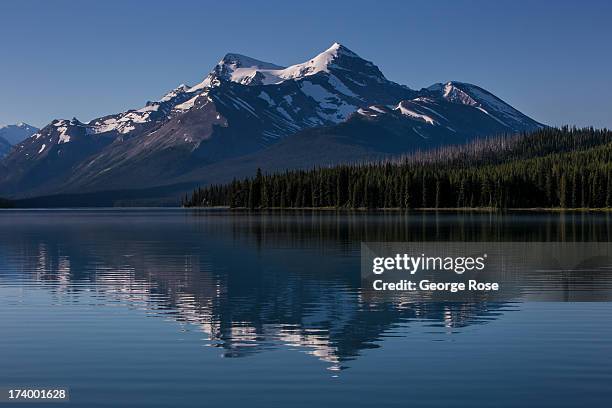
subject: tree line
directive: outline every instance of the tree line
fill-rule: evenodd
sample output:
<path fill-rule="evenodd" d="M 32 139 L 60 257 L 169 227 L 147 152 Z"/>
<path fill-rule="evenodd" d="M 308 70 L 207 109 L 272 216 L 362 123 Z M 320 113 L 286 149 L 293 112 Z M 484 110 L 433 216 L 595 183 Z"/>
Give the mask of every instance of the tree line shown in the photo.
<path fill-rule="evenodd" d="M 233 181 L 229 184 L 200 187 L 182 201 L 185 207 L 223 206 L 254 209 L 267 208 L 401 208 L 533 208 L 537 207 L 580 208 L 597 208 L 612 207 L 612 132 L 607 130 L 565 128 L 545 128 L 528 135 L 508 136 L 479 140 L 464 146 L 446 147 L 430 151 L 413 153 L 399 159 L 383 162 L 315 168 L 310 170 L 293 170 L 275 174 L 265 174 L 259 169 L 254 177 Z"/>

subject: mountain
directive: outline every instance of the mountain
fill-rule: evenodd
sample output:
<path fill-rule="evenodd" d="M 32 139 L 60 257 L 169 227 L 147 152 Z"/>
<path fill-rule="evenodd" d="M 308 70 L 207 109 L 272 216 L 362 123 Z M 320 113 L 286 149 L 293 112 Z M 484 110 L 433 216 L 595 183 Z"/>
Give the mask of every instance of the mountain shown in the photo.
<path fill-rule="evenodd" d="M 9 153 L 11 146 L 19 143 L 38 131 L 38 129 L 32 126 L 22 122 L 12 125 L 0 125 L 0 158 Z"/>
<path fill-rule="evenodd" d="M 9 142 L 12 145 L 18 144 L 38 131 L 39 129 L 35 127 L 22 122 L 12 125 L 0 125 L 0 138 L 2 138 Z"/>
<path fill-rule="evenodd" d="M 153 188 L 183 181 L 198 182 L 195 178 L 206 175 L 205 180 L 216 181 L 209 174 L 223 174 L 224 179 L 234 171 L 230 164 L 249 158 L 280 160 L 273 155 L 302 156 L 302 160 L 288 162 L 279 158 L 283 165 L 293 167 L 382 156 L 449 143 L 463 143 L 475 137 L 532 130 L 542 126 L 478 86 L 455 82 L 433 85 L 418 91 L 388 80 L 376 66 L 342 45 L 335 43 L 330 48 L 306 62 L 286 67 L 233 53 L 225 55 L 203 80 L 195 86 L 182 85 L 141 108 L 98 118 L 86 123 L 76 120 L 55 120 L 19 145 L 0 163 L 0 195 L 12 197 L 119 189 Z M 384 137 L 377 137 L 382 128 Z"/>
<path fill-rule="evenodd" d="M 14 125 L 0 125 L 0 159 L 4 157 L 10 153 L 12 146 L 21 142 L 35 133 L 38 129 L 22 122 Z"/>

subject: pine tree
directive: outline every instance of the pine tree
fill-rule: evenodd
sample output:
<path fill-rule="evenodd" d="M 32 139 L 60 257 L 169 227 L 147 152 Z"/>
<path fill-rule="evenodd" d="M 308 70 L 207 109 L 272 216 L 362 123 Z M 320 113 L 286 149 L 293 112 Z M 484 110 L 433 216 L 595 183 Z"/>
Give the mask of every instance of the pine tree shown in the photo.
<path fill-rule="evenodd" d="M 559 184 L 559 206 L 562 208 L 567 208 L 568 196 L 567 198 L 568 191 L 567 182 L 567 178 L 565 174 L 562 174 Z"/>

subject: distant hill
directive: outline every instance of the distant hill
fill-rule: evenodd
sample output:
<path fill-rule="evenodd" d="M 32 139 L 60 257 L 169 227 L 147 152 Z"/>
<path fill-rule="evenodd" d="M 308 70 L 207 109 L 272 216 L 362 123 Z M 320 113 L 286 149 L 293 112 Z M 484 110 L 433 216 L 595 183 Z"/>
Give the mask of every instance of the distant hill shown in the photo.
<path fill-rule="evenodd" d="M 12 125 L 0 125 L 0 138 L 2 138 L 12 145 L 16 145 L 32 135 L 40 129 L 22 122 L 16 124 Z"/>
<path fill-rule="evenodd" d="M 22 122 L 14 125 L 0 125 L 0 158 L 5 156 L 11 151 L 11 146 L 19 143 L 38 131 L 38 129 Z"/>

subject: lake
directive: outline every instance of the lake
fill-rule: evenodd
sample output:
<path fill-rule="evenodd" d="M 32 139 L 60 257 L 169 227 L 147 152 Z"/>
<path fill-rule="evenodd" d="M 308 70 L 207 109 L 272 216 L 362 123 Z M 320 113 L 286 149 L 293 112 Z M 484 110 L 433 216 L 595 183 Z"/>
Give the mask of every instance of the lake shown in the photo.
<path fill-rule="evenodd" d="M 426 406 L 430 407 L 519 406 L 564 407 L 608 405 L 612 398 L 612 302 L 528 302 L 517 298 L 506 302 L 409 303 L 363 297 L 360 275 L 360 242 L 374 241 L 609 241 L 612 219 L 610 213 L 495 213 L 297 212 L 256 213 L 173 209 L 93 210 L 0 210 L 0 386 L 69 387 L 72 407 L 207 407 L 319 407 Z"/>

